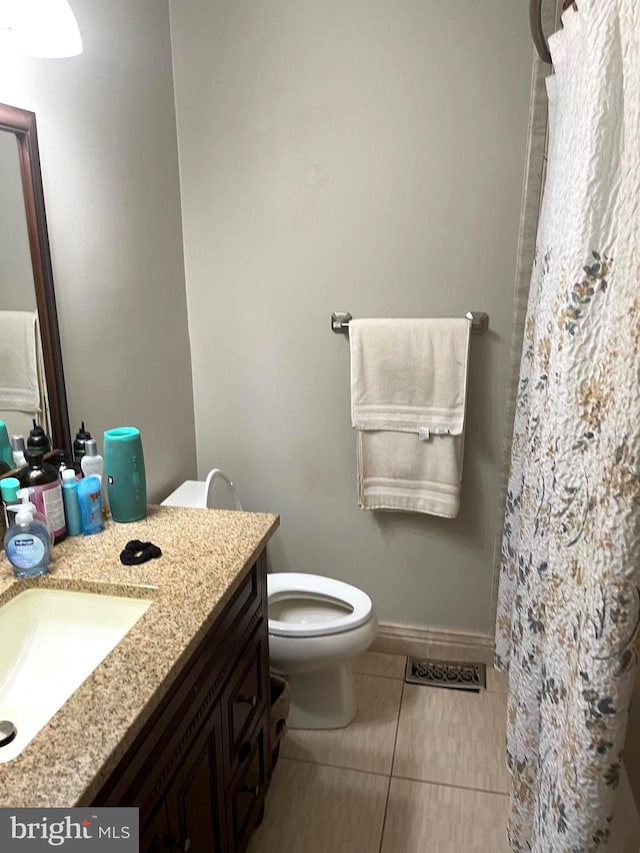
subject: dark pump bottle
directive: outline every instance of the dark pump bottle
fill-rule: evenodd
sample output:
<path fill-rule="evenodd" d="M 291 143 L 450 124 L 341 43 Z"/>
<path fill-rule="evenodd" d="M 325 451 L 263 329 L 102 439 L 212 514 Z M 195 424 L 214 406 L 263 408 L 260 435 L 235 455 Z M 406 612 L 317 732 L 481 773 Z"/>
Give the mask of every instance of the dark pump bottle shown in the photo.
<path fill-rule="evenodd" d="M 51 464 L 58 469 L 59 473 L 62 479 L 64 469 L 65 470 L 70 469 L 75 473 L 78 478 L 82 478 L 82 472 L 80 464 L 71 459 L 64 450 L 59 450 L 50 460 Z"/>
<path fill-rule="evenodd" d="M 36 420 L 33 418 L 33 427 L 29 434 L 26 444 L 26 449 L 29 451 L 38 451 L 45 453 L 51 451 L 51 444 L 49 439 L 41 425 L 37 424 Z"/>
<path fill-rule="evenodd" d="M 92 438 L 90 432 L 85 429 L 85 423 L 81 421 L 81 428 L 77 431 L 73 446 L 73 458 L 75 463 L 80 463 L 82 458 L 85 454 L 86 450 L 85 446 L 86 442 Z"/>
<path fill-rule="evenodd" d="M 29 498 L 39 512 L 45 515 L 53 527 L 55 544 L 61 541 L 67 536 L 60 476 L 56 467 L 44 461 L 42 452 L 26 450 L 25 455 L 28 467 L 19 476 L 21 486 L 30 490 Z"/>

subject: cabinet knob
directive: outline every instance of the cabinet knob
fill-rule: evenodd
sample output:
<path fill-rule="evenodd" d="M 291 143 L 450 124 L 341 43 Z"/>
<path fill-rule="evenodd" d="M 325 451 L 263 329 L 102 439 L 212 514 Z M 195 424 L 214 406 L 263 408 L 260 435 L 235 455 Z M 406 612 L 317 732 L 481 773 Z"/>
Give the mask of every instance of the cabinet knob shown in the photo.
<path fill-rule="evenodd" d="M 258 700 L 256 696 L 249 697 L 245 697 L 240 694 L 236 700 L 236 702 L 240 704 L 248 704 L 252 709 L 256 708 Z"/>

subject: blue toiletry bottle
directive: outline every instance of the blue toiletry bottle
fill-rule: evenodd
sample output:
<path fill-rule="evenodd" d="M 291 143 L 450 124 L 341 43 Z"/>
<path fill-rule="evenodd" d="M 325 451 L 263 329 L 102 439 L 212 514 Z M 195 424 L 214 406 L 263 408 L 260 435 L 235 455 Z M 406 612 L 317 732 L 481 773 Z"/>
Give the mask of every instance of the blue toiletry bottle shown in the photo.
<path fill-rule="evenodd" d="M 81 513 L 82 531 L 83 535 L 90 535 L 100 532 L 103 528 L 102 506 L 101 493 L 101 481 L 98 476 L 92 475 L 81 480 L 77 485 L 77 489 Z"/>
<path fill-rule="evenodd" d="M 65 468 L 62 472 L 62 490 L 67 531 L 68 535 L 73 536 L 78 535 L 82 533 L 82 521 L 76 476 L 76 472 L 71 468 Z"/>
<path fill-rule="evenodd" d="M 7 558 L 13 566 L 14 575 L 18 578 L 30 578 L 39 576 L 47 572 L 49 563 L 51 546 L 49 532 L 45 526 L 34 519 L 35 506 L 27 501 L 10 509 L 16 512 L 15 521 L 7 531 L 4 538 L 4 545 Z"/>

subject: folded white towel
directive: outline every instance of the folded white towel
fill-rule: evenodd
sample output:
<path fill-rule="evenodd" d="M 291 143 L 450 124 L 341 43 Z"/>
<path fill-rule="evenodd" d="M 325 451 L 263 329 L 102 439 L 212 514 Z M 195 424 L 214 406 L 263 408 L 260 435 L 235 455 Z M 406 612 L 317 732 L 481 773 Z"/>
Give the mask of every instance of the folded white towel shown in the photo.
<path fill-rule="evenodd" d="M 467 319 L 375 319 L 350 321 L 352 424 L 358 431 L 358 483 L 359 503 L 362 508 L 422 512 L 454 518 L 458 513 L 463 454 L 469 345 L 471 322 Z"/>
<path fill-rule="evenodd" d="M 21 311 L 0 311 L 0 411 L 16 411 L 37 414 L 41 412 L 41 392 L 39 380 L 38 350 L 39 344 L 37 317 L 35 312 Z"/>

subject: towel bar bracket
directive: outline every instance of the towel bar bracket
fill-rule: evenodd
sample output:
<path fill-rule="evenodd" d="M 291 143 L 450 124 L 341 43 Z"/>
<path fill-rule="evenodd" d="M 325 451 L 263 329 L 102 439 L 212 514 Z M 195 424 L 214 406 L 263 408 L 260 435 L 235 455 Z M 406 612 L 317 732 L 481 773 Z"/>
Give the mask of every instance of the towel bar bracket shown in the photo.
<path fill-rule="evenodd" d="M 334 333 L 348 333 L 349 323 L 353 316 L 348 312 L 334 312 L 331 316 L 331 328 Z"/>
<path fill-rule="evenodd" d="M 485 312 L 468 311 L 465 317 L 472 321 L 472 334 L 483 334 L 487 332 L 489 327 L 489 315 Z M 348 333 L 349 323 L 353 318 L 349 312 L 334 312 L 331 316 L 331 328 L 334 333 Z"/>
<path fill-rule="evenodd" d="M 470 311 L 465 314 L 466 318 L 472 321 L 472 334 L 484 334 L 488 331 L 489 325 L 489 315 L 485 312 Z"/>

